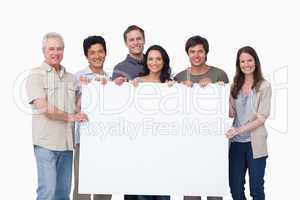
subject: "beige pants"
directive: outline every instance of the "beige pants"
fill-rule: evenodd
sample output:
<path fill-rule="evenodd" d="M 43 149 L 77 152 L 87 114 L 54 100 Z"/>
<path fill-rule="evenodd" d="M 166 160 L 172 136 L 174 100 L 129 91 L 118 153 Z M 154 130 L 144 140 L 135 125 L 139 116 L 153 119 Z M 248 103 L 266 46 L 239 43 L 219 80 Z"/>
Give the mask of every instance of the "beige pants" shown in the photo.
<path fill-rule="evenodd" d="M 77 144 L 75 149 L 74 160 L 74 181 L 75 179 L 73 194 L 73 200 L 91 200 L 91 194 L 79 194 L 78 192 L 79 174 L 79 150 L 80 146 L 81 145 Z M 94 194 L 93 197 L 94 200 L 111 200 L 112 195 L 108 194 Z"/>

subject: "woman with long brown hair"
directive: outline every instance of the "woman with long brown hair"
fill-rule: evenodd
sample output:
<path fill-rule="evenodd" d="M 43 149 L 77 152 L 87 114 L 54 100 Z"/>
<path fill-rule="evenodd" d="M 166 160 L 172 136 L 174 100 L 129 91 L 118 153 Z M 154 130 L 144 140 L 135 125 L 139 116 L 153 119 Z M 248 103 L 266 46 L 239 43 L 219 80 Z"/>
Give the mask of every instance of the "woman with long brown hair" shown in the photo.
<path fill-rule="evenodd" d="M 229 183 L 232 196 L 234 200 L 244 200 L 246 199 L 244 191 L 245 177 L 247 169 L 249 176 L 250 194 L 254 200 L 265 200 L 264 187 L 264 177 L 266 164 L 266 160 L 268 155 L 267 150 L 267 132 L 264 124 L 270 113 L 271 95 L 271 86 L 269 82 L 265 80 L 262 74 L 260 62 L 256 52 L 251 46 L 245 46 L 238 50 L 236 61 L 236 72 L 231 90 L 230 101 L 230 117 L 234 118 L 233 124 L 232 128 L 227 131 L 226 136 L 230 140 L 229 161 Z"/>

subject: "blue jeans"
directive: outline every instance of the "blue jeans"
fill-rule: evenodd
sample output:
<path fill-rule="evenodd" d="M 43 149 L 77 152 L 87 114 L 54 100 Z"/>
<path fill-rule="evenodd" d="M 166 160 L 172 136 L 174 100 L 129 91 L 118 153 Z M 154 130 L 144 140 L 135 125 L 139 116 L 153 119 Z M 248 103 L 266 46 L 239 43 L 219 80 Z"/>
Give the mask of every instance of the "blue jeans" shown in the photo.
<path fill-rule="evenodd" d="M 253 154 L 251 144 L 250 142 L 245 143 L 233 142 L 230 147 L 229 154 L 229 183 L 232 196 L 234 200 L 246 200 L 244 191 L 245 177 L 246 172 L 248 169 L 249 176 L 250 194 L 253 200 L 265 200 L 264 187 L 264 177 L 267 157 L 257 158 L 259 159 L 253 159 Z"/>
<path fill-rule="evenodd" d="M 73 151 L 55 151 L 49 150 L 39 146 L 34 146 L 34 151 L 36 159 L 38 175 L 37 200 L 69 200 L 69 196 L 71 188 L 72 174 L 72 167 Z"/>

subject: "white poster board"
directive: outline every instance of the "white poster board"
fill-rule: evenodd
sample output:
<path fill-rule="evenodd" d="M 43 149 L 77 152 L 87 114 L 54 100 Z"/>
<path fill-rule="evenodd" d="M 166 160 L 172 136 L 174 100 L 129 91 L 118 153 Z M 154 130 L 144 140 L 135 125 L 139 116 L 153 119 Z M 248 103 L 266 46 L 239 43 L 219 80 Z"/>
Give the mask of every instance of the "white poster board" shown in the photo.
<path fill-rule="evenodd" d="M 81 125 L 80 162 L 80 174 L 79 193 L 119 194 L 186 195 L 219 196 L 228 194 L 228 142 L 224 134 L 230 124 L 228 117 L 228 101 L 229 87 L 212 84 L 204 88 L 197 86 L 190 88 L 180 84 L 176 84 L 170 87 L 165 84 L 153 84 L 145 83 L 135 87 L 128 83 L 118 86 L 111 82 L 102 87 L 97 81 L 83 87 L 82 106 L 82 111 L 88 114 L 89 121 Z"/>

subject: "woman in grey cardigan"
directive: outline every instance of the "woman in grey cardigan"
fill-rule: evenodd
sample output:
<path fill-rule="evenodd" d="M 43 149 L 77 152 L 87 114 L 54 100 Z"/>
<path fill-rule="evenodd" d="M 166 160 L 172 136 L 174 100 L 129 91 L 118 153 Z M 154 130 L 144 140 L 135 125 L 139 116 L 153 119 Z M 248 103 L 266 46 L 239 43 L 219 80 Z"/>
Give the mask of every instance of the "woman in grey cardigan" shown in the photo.
<path fill-rule="evenodd" d="M 232 196 L 234 200 L 244 200 L 246 199 L 244 191 L 245 176 L 247 169 L 249 176 L 250 194 L 254 200 L 265 200 L 264 187 L 264 178 L 267 155 L 267 132 L 264 124 L 270 113 L 271 95 L 271 85 L 263 77 L 261 70 L 260 62 L 256 52 L 252 47 L 247 46 L 240 49 L 237 54 L 236 63 L 236 72 L 231 90 L 230 101 L 230 117 L 234 118 L 233 127 L 226 132 L 227 139 L 230 139 L 229 162 L 229 183 Z"/>

